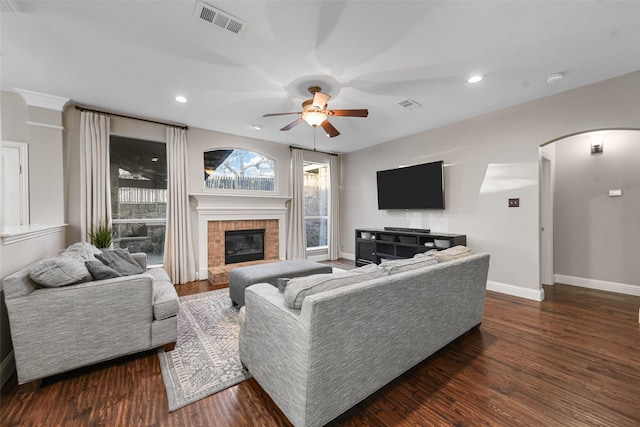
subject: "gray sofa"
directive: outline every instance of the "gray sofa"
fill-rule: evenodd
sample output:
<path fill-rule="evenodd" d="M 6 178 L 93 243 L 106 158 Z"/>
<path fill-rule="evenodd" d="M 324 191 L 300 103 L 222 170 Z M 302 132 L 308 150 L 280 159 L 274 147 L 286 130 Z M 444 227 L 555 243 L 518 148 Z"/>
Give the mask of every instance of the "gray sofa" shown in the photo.
<path fill-rule="evenodd" d="M 118 357 L 162 346 L 172 347 L 177 337 L 177 316 L 179 308 L 178 296 L 166 272 L 160 268 L 146 269 L 146 254 L 131 254 L 145 273 L 99 280 L 84 279 L 79 283 L 62 286 L 42 286 L 31 278 L 38 265 L 28 266 L 3 279 L 3 285 L 19 384 L 31 383 L 37 388 L 42 378 Z M 74 252 L 73 256 L 85 260 L 93 256 L 86 253 L 86 246 L 80 246 L 84 253 Z"/>
<path fill-rule="evenodd" d="M 489 261 L 489 254 L 478 254 L 428 266 L 420 265 L 415 269 L 397 268 L 392 261 L 387 268 L 388 275 L 332 289 L 324 284 L 325 290 L 306 292 L 299 309 L 289 308 L 287 291 L 291 281 L 283 293 L 270 284 L 257 284 L 247 288 L 245 312 L 240 332 L 240 357 L 253 376 L 294 425 L 301 427 L 324 425 L 432 354 L 482 322 Z M 376 267 L 367 266 L 366 275 L 372 274 Z"/>

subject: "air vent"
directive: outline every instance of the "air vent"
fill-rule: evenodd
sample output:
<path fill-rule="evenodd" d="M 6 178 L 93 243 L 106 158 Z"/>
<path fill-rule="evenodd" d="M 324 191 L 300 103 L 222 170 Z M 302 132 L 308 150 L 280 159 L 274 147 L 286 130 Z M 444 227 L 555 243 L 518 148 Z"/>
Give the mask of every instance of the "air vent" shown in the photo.
<path fill-rule="evenodd" d="M 421 104 L 414 100 L 409 98 L 406 98 L 406 99 L 399 101 L 397 104 L 405 108 L 412 109 L 417 109 L 422 107 L 422 104 Z"/>
<path fill-rule="evenodd" d="M 199 2 L 194 13 L 194 17 L 200 21 L 206 24 L 217 28 L 226 30 L 235 34 L 239 34 L 247 27 L 245 22 L 221 10 L 202 2 Z"/>

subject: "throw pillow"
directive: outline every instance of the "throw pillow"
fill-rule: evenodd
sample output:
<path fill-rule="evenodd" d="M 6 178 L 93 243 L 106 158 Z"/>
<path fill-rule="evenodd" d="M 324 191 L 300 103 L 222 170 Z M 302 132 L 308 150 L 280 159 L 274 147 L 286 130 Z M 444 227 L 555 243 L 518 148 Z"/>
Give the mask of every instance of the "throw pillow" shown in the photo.
<path fill-rule="evenodd" d="M 389 260 L 385 261 L 380 264 L 380 267 L 387 270 L 390 275 L 396 274 L 417 269 L 426 267 L 432 265 L 439 263 L 434 257 L 428 256 L 423 257 L 417 257 L 405 259 Z"/>
<path fill-rule="evenodd" d="M 92 280 L 92 277 L 82 261 L 71 257 L 56 256 L 57 257 L 46 259 L 34 265 L 30 272 L 30 278 L 37 284 L 47 287 L 59 287 Z"/>
<path fill-rule="evenodd" d="M 280 293 L 283 293 L 288 283 L 291 279 L 292 278 L 277 278 L 276 282 L 278 289 Z"/>
<path fill-rule="evenodd" d="M 81 261 L 96 261 L 95 255 L 101 254 L 101 251 L 96 248 L 92 245 L 86 242 L 77 242 L 68 247 L 61 255 L 75 258 Z"/>
<path fill-rule="evenodd" d="M 426 252 L 418 253 L 412 258 L 422 258 L 433 257 L 436 252 L 437 254 L 438 250 L 436 249 L 432 249 Z"/>
<path fill-rule="evenodd" d="M 450 261 L 456 259 L 462 258 L 473 254 L 472 249 L 465 246 L 460 245 L 441 251 L 436 252 L 434 255 L 439 263 Z"/>
<path fill-rule="evenodd" d="M 118 277 L 122 277 L 122 274 L 110 267 L 104 264 L 100 261 L 96 260 L 97 261 L 85 261 L 85 265 L 89 271 L 94 280 L 99 280 L 108 279 Z"/>
<path fill-rule="evenodd" d="M 122 249 L 115 249 L 111 250 L 105 250 L 100 254 L 96 256 L 102 263 L 116 270 L 124 276 L 139 274 L 143 273 L 144 271 L 140 264 L 132 257 L 128 250 Z"/>
<path fill-rule="evenodd" d="M 363 266 L 355 268 L 355 269 L 349 271 L 355 272 L 362 273 L 370 273 L 378 271 L 380 268 L 378 264 L 373 263 L 371 264 L 367 264 Z"/>
<path fill-rule="evenodd" d="M 368 280 L 387 275 L 387 271 L 383 269 L 377 269 L 376 271 L 368 273 L 360 273 L 356 271 L 351 271 L 335 273 L 319 274 L 294 278 L 289 281 L 284 292 L 284 300 L 285 306 L 295 309 L 301 309 L 304 300 L 307 296 L 349 285 L 363 282 Z"/>

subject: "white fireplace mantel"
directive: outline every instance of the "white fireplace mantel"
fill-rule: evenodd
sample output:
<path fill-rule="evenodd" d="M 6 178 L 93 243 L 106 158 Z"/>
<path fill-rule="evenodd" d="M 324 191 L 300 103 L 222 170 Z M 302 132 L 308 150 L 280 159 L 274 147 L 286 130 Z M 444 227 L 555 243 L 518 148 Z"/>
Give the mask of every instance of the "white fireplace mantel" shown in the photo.
<path fill-rule="evenodd" d="M 208 221 L 241 220 L 260 220 L 275 219 L 279 221 L 279 259 L 286 259 L 286 219 L 287 207 L 286 203 L 290 200 L 289 196 L 254 194 L 220 193 L 190 193 L 191 205 L 196 216 L 194 235 L 197 241 L 198 272 L 200 281 L 208 278 L 208 255 Z"/>

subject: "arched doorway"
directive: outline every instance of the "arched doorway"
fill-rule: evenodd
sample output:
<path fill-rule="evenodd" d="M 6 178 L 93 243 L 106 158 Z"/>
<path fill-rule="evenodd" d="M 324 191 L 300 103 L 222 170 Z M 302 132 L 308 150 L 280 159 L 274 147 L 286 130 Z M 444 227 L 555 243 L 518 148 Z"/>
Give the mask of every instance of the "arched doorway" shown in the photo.
<path fill-rule="evenodd" d="M 564 136 L 545 143 L 540 148 L 540 270 L 541 284 L 560 283 L 633 295 L 640 295 L 640 266 L 637 261 L 640 257 L 640 246 L 636 244 L 640 239 L 640 129 L 597 129 Z"/>

